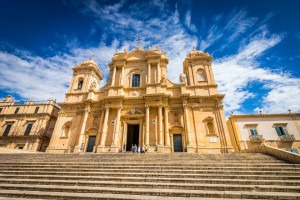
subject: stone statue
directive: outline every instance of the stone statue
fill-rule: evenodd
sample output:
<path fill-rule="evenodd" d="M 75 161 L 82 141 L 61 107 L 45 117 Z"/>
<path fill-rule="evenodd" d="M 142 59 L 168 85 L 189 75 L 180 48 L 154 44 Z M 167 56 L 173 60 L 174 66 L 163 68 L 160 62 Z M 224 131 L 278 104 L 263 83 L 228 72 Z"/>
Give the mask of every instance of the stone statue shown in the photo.
<path fill-rule="evenodd" d="M 166 84 L 166 78 L 164 74 L 161 79 L 161 83 Z"/>
<path fill-rule="evenodd" d="M 90 85 L 90 89 L 95 89 L 97 86 L 95 81 L 92 81 L 94 82 Z"/>
<path fill-rule="evenodd" d="M 180 76 L 180 83 L 185 83 L 185 78 L 181 73 Z"/>

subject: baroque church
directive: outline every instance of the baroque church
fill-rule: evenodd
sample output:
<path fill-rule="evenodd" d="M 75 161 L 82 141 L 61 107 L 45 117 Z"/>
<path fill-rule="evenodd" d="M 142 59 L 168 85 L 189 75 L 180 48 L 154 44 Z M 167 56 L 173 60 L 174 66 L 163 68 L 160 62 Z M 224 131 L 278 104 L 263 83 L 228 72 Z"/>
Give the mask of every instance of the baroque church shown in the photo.
<path fill-rule="evenodd" d="M 208 54 L 194 49 L 188 54 L 183 63 L 183 75 L 178 73 L 179 85 L 171 81 L 167 78 L 168 60 L 164 51 L 158 48 L 144 50 L 139 47 L 130 52 L 116 52 L 108 66 L 110 70 L 108 83 L 101 88 L 97 87 L 103 79 L 102 73 L 93 58 L 78 65 L 73 68 L 73 75 L 64 102 L 59 104 L 61 107 L 50 143 L 46 152 L 51 153 L 74 153 L 78 152 L 113 153 L 130 151 L 133 144 L 138 146 L 147 145 L 149 152 L 167 153 L 172 152 L 213 153 L 226 153 L 234 151 L 228 132 L 222 101 L 225 95 L 218 93 L 212 67 L 212 57 Z"/>

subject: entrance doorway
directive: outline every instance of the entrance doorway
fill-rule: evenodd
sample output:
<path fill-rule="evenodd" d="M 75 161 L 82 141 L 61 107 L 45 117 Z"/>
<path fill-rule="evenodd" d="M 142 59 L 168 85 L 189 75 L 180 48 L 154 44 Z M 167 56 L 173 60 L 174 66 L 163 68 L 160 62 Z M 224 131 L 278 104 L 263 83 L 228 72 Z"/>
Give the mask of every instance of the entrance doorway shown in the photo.
<path fill-rule="evenodd" d="M 96 136 L 89 136 L 88 144 L 86 152 L 93 152 L 93 150 L 95 143 Z"/>
<path fill-rule="evenodd" d="M 174 152 L 183 152 L 182 139 L 182 135 L 180 134 L 173 134 L 173 138 Z"/>
<path fill-rule="evenodd" d="M 126 150 L 127 151 L 131 151 L 132 145 L 136 144 L 138 147 L 139 143 L 139 125 L 128 125 L 127 135 Z"/>

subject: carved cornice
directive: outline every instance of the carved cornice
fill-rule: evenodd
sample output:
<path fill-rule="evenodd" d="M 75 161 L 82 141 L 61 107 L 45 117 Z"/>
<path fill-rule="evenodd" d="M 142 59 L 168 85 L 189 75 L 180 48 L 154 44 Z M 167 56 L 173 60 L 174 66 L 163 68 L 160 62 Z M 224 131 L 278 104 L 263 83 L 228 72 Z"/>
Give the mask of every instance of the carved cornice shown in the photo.
<path fill-rule="evenodd" d="M 234 119 L 239 118 L 264 118 L 281 117 L 292 117 L 297 116 L 295 117 L 300 117 L 300 113 L 285 113 L 281 114 L 252 114 L 236 115 L 232 115 L 228 118 Z"/>
<path fill-rule="evenodd" d="M 207 84 L 205 85 L 198 85 L 190 86 L 186 86 L 187 89 L 198 88 L 217 88 L 218 86 L 218 84 Z"/>
<path fill-rule="evenodd" d="M 31 117 L 35 117 L 40 118 L 46 116 L 51 116 L 51 114 L 49 113 L 20 113 L 16 114 L 2 114 L 1 113 L 0 118 L 16 118 Z"/>

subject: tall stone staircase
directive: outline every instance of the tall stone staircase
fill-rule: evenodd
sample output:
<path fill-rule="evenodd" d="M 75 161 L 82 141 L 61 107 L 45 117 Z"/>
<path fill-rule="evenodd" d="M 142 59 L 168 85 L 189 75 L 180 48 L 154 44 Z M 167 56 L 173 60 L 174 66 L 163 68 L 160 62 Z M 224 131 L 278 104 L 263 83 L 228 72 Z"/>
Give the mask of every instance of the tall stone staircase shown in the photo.
<path fill-rule="evenodd" d="M 205 199 L 209 200 L 218 199 L 300 199 L 300 164 L 290 164 L 266 155 L 256 153 L 205 155 L 181 153 L 165 154 L 142 154 L 120 153 L 118 154 L 66 154 L 62 155 L 52 154 L 0 154 L 0 200 L 5 199 L 11 200 L 16 199 L 78 199 L 82 200 L 89 199 L 162 199 L 166 200 L 175 199 Z"/>

